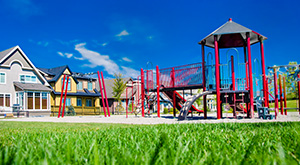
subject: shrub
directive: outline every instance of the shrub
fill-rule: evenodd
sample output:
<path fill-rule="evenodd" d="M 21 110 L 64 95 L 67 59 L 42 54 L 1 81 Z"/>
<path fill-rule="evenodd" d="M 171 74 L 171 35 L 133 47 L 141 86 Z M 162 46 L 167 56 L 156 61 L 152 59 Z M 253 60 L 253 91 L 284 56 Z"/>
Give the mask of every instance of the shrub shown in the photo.
<path fill-rule="evenodd" d="M 73 106 L 71 105 L 67 107 L 68 109 L 66 113 L 67 116 L 76 116 L 76 113 Z"/>
<path fill-rule="evenodd" d="M 168 114 L 169 110 L 168 112 L 168 108 L 164 108 L 164 109 L 163 113 L 166 114 Z"/>

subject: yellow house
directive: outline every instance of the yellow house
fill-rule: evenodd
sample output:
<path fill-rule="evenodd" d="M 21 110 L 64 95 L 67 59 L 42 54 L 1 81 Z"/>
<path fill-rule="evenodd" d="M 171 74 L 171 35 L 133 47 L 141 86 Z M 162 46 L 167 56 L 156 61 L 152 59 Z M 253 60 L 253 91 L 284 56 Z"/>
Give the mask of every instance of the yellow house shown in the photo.
<path fill-rule="evenodd" d="M 68 107 L 72 105 L 77 115 L 98 115 L 103 111 L 99 101 L 101 96 L 100 92 L 96 89 L 96 85 L 97 79 L 78 73 L 72 72 L 69 67 L 67 65 L 49 69 L 43 68 L 39 68 L 41 74 L 46 78 L 52 89 L 50 102 L 51 104 L 51 112 L 52 116 L 56 116 L 58 113 L 61 97 L 61 93 L 64 75 L 68 75 L 69 78 L 66 101 L 66 108 L 65 112 L 68 112 Z M 66 90 L 66 83 L 67 79 L 66 77 L 64 87 Z"/>

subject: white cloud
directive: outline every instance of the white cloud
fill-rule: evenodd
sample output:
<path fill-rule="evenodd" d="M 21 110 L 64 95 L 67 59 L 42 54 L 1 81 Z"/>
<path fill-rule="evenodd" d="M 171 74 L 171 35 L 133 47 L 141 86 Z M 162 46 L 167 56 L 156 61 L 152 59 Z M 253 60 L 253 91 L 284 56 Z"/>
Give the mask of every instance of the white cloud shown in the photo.
<path fill-rule="evenodd" d="M 93 68 L 100 66 L 104 67 L 104 69 L 109 75 L 113 75 L 115 73 L 121 73 L 125 76 L 123 77 L 137 77 L 138 74 L 139 76 L 139 71 L 136 70 L 128 67 L 123 66 L 119 67 L 114 61 L 110 59 L 108 55 L 103 55 L 95 51 L 90 50 L 85 47 L 86 43 L 82 43 L 75 45 L 75 50 L 76 50 L 83 56 L 81 57 L 74 57 L 75 59 L 80 60 L 88 60 L 89 63 L 87 64 L 83 64 L 83 66 Z"/>
<path fill-rule="evenodd" d="M 65 56 L 68 58 L 70 58 L 74 55 L 70 53 L 69 53 L 65 53 Z"/>
<path fill-rule="evenodd" d="M 75 50 L 77 50 L 82 56 L 82 57 L 90 62 L 90 64 L 84 64 L 84 66 L 94 68 L 98 66 L 103 66 L 104 68 L 108 73 L 108 74 L 112 75 L 115 73 L 119 72 L 119 67 L 115 62 L 110 59 L 108 55 L 102 55 L 99 53 L 98 52 L 89 50 L 85 48 L 86 43 L 81 43 L 76 45 L 75 46 Z"/>
<path fill-rule="evenodd" d="M 57 52 L 60 56 L 68 58 L 70 58 L 74 55 L 71 53 L 67 53 Z"/>
<path fill-rule="evenodd" d="M 57 52 L 60 56 L 64 57 L 64 54 L 61 52 Z"/>
<path fill-rule="evenodd" d="M 84 58 L 82 57 L 75 57 L 74 55 L 74 59 L 79 60 L 84 60 Z"/>
<path fill-rule="evenodd" d="M 103 43 L 102 46 L 105 46 L 109 43 Z"/>
<path fill-rule="evenodd" d="M 132 60 L 126 57 L 123 57 L 122 60 L 128 62 L 132 62 Z"/>
<path fill-rule="evenodd" d="M 123 30 L 123 31 L 116 35 L 116 36 L 121 37 L 122 36 L 126 36 L 130 34 L 125 30 Z"/>
<path fill-rule="evenodd" d="M 126 77 L 130 77 L 137 78 L 138 75 L 140 75 L 140 72 L 134 69 L 130 68 L 129 67 L 121 66 L 122 70 L 121 73 Z"/>

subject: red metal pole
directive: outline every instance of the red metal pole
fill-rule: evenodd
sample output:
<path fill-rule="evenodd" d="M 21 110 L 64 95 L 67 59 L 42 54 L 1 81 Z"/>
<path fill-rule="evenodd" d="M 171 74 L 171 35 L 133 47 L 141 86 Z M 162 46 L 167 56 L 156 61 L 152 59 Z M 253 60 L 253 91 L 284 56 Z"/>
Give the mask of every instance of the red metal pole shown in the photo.
<path fill-rule="evenodd" d="M 216 84 L 217 102 L 217 119 L 221 119 L 221 108 L 220 104 L 221 106 L 220 93 L 220 80 L 219 63 L 219 56 L 218 45 L 217 36 L 214 36 L 214 40 L 215 52 L 215 68 Z"/>
<path fill-rule="evenodd" d="M 131 98 L 132 102 L 132 114 L 134 109 L 134 105 L 133 92 L 134 89 L 133 84 L 133 80 L 132 82 L 132 94 Z"/>
<path fill-rule="evenodd" d="M 299 112 L 300 115 L 300 81 L 298 80 L 297 84 L 298 82 L 298 106 L 299 110 L 298 108 Z M 300 77 L 300 74 L 297 75 L 299 80 Z"/>
<path fill-rule="evenodd" d="M 202 69 L 203 85 L 203 92 L 207 91 L 206 90 L 206 83 L 205 68 L 205 52 L 204 43 L 202 43 L 201 47 L 202 45 Z M 204 115 L 204 119 L 207 119 L 207 102 L 206 98 L 207 100 L 206 94 L 203 98 L 203 103 Z"/>
<path fill-rule="evenodd" d="M 248 70 L 248 66 L 247 55 L 247 51 L 245 46 L 244 48 L 244 58 L 245 62 L 246 76 L 246 90 L 249 90 L 249 82 L 248 73 L 249 75 Z"/>
<path fill-rule="evenodd" d="M 65 108 L 66 100 L 67 92 L 68 88 L 68 84 L 69 76 L 67 76 L 66 89 L 65 88 L 64 102 L 63 106 L 62 117 L 64 117 Z"/>
<path fill-rule="evenodd" d="M 283 86 L 284 100 L 284 105 L 285 111 L 285 115 L 287 115 L 287 108 L 286 110 L 287 106 L 286 93 L 286 84 L 285 75 L 283 78 Z"/>
<path fill-rule="evenodd" d="M 110 117 L 110 114 L 108 102 L 106 91 L 105 83 L 103 75 L 103 72 L 101 71 L 102 82 L 104 91 L 105 98 L 106 104 L 106 108 L 108 113 L 108 117 Z"/>
<path fill-rule="evenodd" d="M 142 102 L 142 117 L 144 117 L 144 98 L 145 94 L 144 87 L 144 72 L 142 68 L 141 69 L 141 88 Z"/>
<path fill-rule="evenodd" d="M 128 118 L 128 105 L 127 92 L 128 87 L 126 87 L 126 118 Z"/>
<path fill-rule="evenodd" d="M 156 77 L 157 81 L 156 79 L 157 83 L 157 114 L 159 118 L 160 116 L 160 96 L 159 92 L 161 91 L 159 91 L 160 87 L 159 78 L 160 74 L 159 76 L 160 72 L 159 74 L 159 68 L 160 67 L 156 66 Z"/>
<path fill-rule="evenodd" d="M 137 100 L 137 105 L 138 107 L 140 103 L 139 102 L 139 98 L 140 100 L 139 96 L 140 98 L 139 91 L 140 90 L 139 83 L 140 85 L 139 78 L 140 76 L 137 77 L 137 83 L 138 81 L 137 86 L 137 93 L 138 91 Z"/>
<path fill-rule="evenodd" d="M 266 82 L 266 89 L 267 97 L 266 104 L 267 102 L 266 107 L 270 108 L 269 107 L 269 87 L 268 86 L 269 82 L 268 84 L 269 79 L 267 77 Z"/>
<path fill-rule="evenodd" d="M 283 76 L 279 75 L 279 88 L 280 102 L 281 115 L 283 115 L 283 103 L 282 90 L 282 83 L 281 79 L 283 79 L 281 77 Z"/>
<path fill-rule="evenodd" d="M 261 55 L 262 74 L 263 88 L 264 104 L 266 107 L 266 103 L 268 92 L 267 94 L 266 87 L 267 84 L 266 79 L 265 68 L 265 64 L 264 49 L 263 40 L 261 37 L 260 41 Z"/>
<path fill-rule="evenodd" d="M 274 68 L 274 87 L 275 93 L 274 91 L 275 95 L 275 120 L 277 118 L 278 106 L 278 93 L 277 78 L 277 70 L 278 69 Z"/>
<path fill-rule="evenodd" d="M 173 93 L 173 116 L 176 117 L 176 96 L 175 91 L 176 93 L 175 89 L 174 89 Z M 171 77 L 172 75 L 171 79 L 173 80 L 172 83 L 173 81 L 172 87 L 173 85 L 173 88 L 175 88 L 175 72 L 174 68 L 172 68 L 172 73 Z"/>
<path fill-rule="evenodd" d="M 66 74 L 65 76 L 64 74 L 62 88 L 61 93 L 60 102 L 58 114 L 58 118 L 60 118 L 61 108 L 63 95 L 65 80 Z"/>
<path fill-rule="evenodd" d="M 234 63 L 234 59 L 232 55 L 231 58 L 231 64 L 232 78 L 232 90 L 235 91 L 235 78 Z M 236 117 L 236 106 L 234 106 L 233 112 L 233 116 Z M 234 94 L 233 93 L 234 104 L 236 100 L 236 95 Z"/>
<path fill-rule="evenodd" d="M 252 69 L 251 56 L 251 52 L 250 37 L 248 32 L 247 35 L 247 44 L 248 56 L 249 78 L 249 82 L 250 98 L 250 117 L 253 118 L 254 118 L 254 100 L 253 96 L 254 98 L 253 89 L 253 84 Z"/>
<path fill-rule="evenodd" d="M 101 95 L 103 107 L 105 117 L 107 117 L 106 111 L 105 108 L 104 95 L 103 94 L 101 82 L 100 77 L 99 71 L 97 71 L 99 84 Z"/>

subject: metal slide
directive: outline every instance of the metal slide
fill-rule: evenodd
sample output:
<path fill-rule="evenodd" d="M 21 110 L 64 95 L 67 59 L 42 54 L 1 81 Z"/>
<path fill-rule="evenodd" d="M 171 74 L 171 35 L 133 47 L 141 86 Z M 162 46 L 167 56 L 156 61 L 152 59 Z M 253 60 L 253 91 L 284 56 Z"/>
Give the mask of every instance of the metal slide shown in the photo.
<path fill-rule="evenodd" d="M 186 102 L 183 105 L 180 111 L 180 113 L 178 117 L 178 120 L 185 120 L 187 117 L 188 112 L 191 108 L 192 106 L 193 108 L 193 103 L 199 98 L 205 95 L 211 94 L 213 92 L 211 91 L 204 91 L 206 92 L 199 93 L 199 94 L 188 97 Z"/>
<path fill-rule="evenodd" d="M 178 109 L 182 109 L 182 105 L 184 105 L 184 104 L 186 101 L 187 100 L 183 98 L 179 93 L 175 91 L 176 101 L 176 108 Z M 169 100 L 173 103 L 173 91 L 163 91 L 162 93 L 167 96 Z M 190 108 L 190 110 L 191 110 L 203 113 L 203 110 L 200 110 L 196 108 L 196 107 L 192 105 Z"/>

